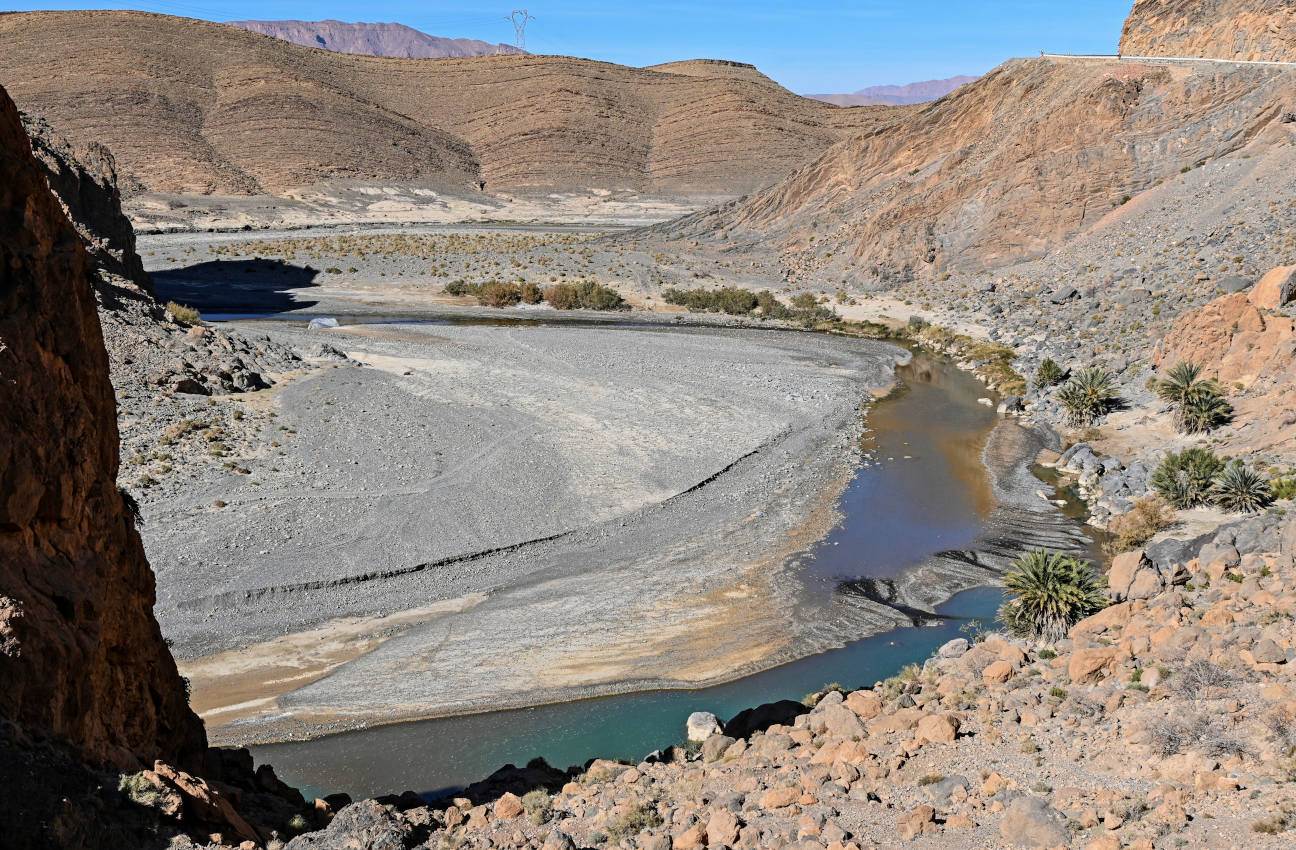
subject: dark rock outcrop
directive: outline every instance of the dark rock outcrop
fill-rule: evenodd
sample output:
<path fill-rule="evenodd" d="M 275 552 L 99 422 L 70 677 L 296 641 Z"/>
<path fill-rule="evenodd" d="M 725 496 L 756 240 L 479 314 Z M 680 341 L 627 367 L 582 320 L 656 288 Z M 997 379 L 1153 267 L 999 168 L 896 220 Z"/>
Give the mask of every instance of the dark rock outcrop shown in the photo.
<path fill-rule="evenodd" d="M 0 434 L 0 641 L 0 718 L 24 733 L 67 744 L 90 762 L 131 768 L 161 758 L 180 765 L 194 762 L 206 747 L 202 723 L 188 707 L 185 688 L 153 616 L 154 580 L 134 525 L 134 508 L 117 489 L 118 446 L 114 401 L 91 282 L 91 267 L 81 240 L 50 193 L 10 98 L 0 89 Z"/>
<path fill-rule="evenodd" d="M 68 141 L 54 132 L 43 119 L 23 114 L 23 127 L 30 139 L 31 147 L 51 189 L 62 205 L 65 213 L 82 238 L 97 267 L 104 271 L 126 278 L 145 291 L 152 292 L 152 283 L 136 250 L 135 235 L 129 220 L 122 212 L 116 165 L 110 151 L 99 142 L 92 142 L 79 152 Z"/>

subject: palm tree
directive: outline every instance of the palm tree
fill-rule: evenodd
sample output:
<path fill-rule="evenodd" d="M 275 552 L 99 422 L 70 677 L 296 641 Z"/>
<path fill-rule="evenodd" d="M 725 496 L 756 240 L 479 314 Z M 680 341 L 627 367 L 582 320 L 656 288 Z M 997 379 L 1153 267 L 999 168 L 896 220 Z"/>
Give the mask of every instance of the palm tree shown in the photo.
<path fill-rule="evenodd" d="M 1226 511 L 1245 513 L 1256 513 L 1273 501 L 1273 494 L 1270 484 L 1257 472 L 1235 460 L 1223 469 L 1215 478 L 1210 493 L 1215 504 Z"/>
<path fill-rule="evenodd" d="M 1077 427 L 1090 425 L 1106 413 L 1116 398 L 1114 377 L 1109 373 L 1097 366 L 1083 368 L 1078 372 L 1058 390 L 1056 397 L 1066 408 L 1071 425 Z"/>
<path fill-rule="evenodd" d="M 1090 563 L 1060 552 L 1041 550 L 1027 552 L 1014 563 L 1005 575 L 1005 584 L 1012 597 L 1001 607 L 999 616 L 1012 634 L 1022 638 L 1052 643 L 1062 640 L 1076 622 L 1106 607 L 1109 603 L 1104 580 L 1095 573 Z"/>

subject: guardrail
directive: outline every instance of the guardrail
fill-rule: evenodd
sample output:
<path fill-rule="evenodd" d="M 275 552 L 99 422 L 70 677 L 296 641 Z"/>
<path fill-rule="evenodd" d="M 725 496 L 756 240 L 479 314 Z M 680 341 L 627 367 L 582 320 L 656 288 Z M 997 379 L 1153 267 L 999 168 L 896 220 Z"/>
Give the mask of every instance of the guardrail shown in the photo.
<path fill-rule="evenodd" d="M 1296 62 L 1286 62 L 1271 60 L 1236 60 L 1213 58 L 1185 57 L 1143 56 L 1116 54 L 1054 54 L 1041 51 L 1040 57 L 1058 60 L 1100 60 L 1130 62 L 1146 64 L 1205 63 L 1209 64 L 1269 66 L 1280 67 L 1296 67 Z"/>

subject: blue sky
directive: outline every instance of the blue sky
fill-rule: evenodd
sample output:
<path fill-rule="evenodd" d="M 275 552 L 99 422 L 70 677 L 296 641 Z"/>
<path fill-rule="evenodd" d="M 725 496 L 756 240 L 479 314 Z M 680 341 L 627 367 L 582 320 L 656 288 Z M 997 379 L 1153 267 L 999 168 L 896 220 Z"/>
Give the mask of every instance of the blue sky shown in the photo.
<path fill-rule="evenodd" d="M 513 8 L 526 7 L 536 19 L 528 25 L 527 42 L 531 52 L 574 55 L 638 66 L 689 58 L 722 58 L 750 62 L 787 87 L 800 93 L 852 91 L 869 85 L 906 82 L 985 72 L 1007 58 L 1049 52 L 1113 52 L 1132 0 L 1080 0 L 1073 2 L 1034 0 L 884 0 L 773 2 L 766 0 L 696 2 L 600 0 L 507 0 L 501 4 L 370 0 L 364 3 L 327 0 L 266 0 L 226 3 L 198 0 L 191 2 L 143 2 L 107 5 L 217 20 L 286 18 L 397 21 L 435 35 L 512 42 L 513 30 L 505 18 Z M 86 8 L 86 2 L 51 2 L 25 8 Z"/>

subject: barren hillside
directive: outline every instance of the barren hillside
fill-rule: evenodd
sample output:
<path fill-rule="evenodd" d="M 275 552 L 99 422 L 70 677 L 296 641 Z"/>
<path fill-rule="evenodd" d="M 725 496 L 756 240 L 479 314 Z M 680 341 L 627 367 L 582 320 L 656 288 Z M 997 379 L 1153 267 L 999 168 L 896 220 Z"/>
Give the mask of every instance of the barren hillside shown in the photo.
<path fill-rule="evenodd" d="M 43 117 L 78 145 L 100 140 L 114 152 L 123 178 L 160 192 L 268 193 L 329 179 L 446 180 L 455 185 L 500 190 L 591 188 L 688 194 L 740 194 L 768 184 L 850 134 L 891 121 L 891 109 L 843 110 L 796 96 L 747 70 L 738 75 L 720 64 L 713 75 L 700 75 L 696 62 L 681 74 L 562 57 L 488 56 L 465 59 L 415 60 L 349 55 L 308 49 L 220 24 L 134 12 L 49 12 L 0 15 L 0 78 L 23 109 Z"/>
<path fill-rule="evenodd" d="M 1137 0 L 1124 28 L 1120 50 L 1125 55 L 1195 57 L 1246 60 L 1296 61 L 1296 5 L 1286 0 Z"/>
<path fill-rule="evenodd" d="M 1203 162 L 1234 154 L 1249 144 L 1291 147 L 1290 126 L 1282 123 L 1296 84 L 1296 75 L 1278 68 L 1218 66 L 1147 66 L 1130 63 L 1012 60 L 978 81 L 881 129 L 847 140 L 777 184 L 744 201 L 663 227 L 666 232 L 697 239 L 719 231 L 731 246 L 780 249 L 786 268 L 833 269 L 871 280 L 903 280 L 948 268 L 970 270 L 1040 256 L 1090 227 L 1130 197 Z"/>
<path fill-rule="evenodd" d="M 290 20 L 245 20 L 228 22 L 230 25 L 304 46 L 354 54 L 409 58 L 443 58 L 522 53 L 518 48 L 503 44 L 493 44 L 474 39 L 437 37 L 398 23 L 355 23 L 332 20 L 312 21 Z"/>

